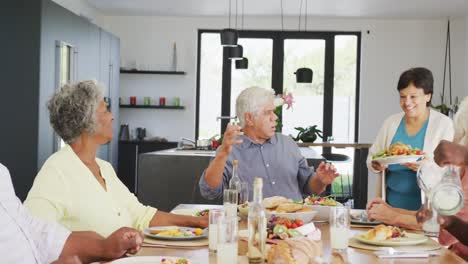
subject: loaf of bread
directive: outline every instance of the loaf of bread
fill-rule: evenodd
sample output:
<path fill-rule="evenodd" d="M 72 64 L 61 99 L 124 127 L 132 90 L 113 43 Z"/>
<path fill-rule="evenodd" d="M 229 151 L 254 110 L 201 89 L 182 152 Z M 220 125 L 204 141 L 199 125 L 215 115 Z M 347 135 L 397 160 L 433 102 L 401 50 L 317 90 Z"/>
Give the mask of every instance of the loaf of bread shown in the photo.
<path fill-rule="evenodd" d="M 305 237 L 295 237 L 281 241 L 276 245 L 272 247 L 268 253 L 267 258 L 267 264 L 314 264 L 313 259 L 318 256 L 322 256 L 322 242 L 309 239 Z"/>
<path fill-rule="evenodd" d="M 390 226 L 383 225 L 379 225 L 373 228 L 374 229 L 369 230 L 365 236 L 367 239 L 377 241 L 381 241 L 386 240 L 392 237 L 392 232 L 393 234 L 392 227 Z"/>
<path fill-rule="evenodd" d="M 271 197 L 265 198 L 262 203 L 265 208 L 268 209 L 272 209 L 277 207 L 281 204 L 285 203 L 289 203 L 293 202 L 289 199 L 281 196 L 273 196 Z"/>

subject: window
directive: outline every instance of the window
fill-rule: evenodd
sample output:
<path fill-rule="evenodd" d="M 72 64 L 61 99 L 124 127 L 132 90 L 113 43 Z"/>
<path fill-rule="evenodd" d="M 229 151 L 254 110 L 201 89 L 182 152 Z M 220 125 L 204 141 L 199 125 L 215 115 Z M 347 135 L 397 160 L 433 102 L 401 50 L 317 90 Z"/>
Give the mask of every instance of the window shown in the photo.
<path fill-rule="evenodd" d="M 332 139 L 336 142 L 344 143 L 357 141 L 358 103 L 360 32 L 289 32 L 267 31 L 239 31 L 239 43 L 244 47 L 244 56 L 249 59 L 249 68 L 245 70 L 237 70 L 220 43 L 219 31 L 209 30 L 199 30 L 199 43 L 197 101 L 197 118 L 195 135 L 197 139 L 206 138 L 223 133 L 228 120 L 216 121 L 217 116 L 235 116 L 235 99 L 243 89 L 254 85 L 267 88 L 272 87 L 276 93 L 292 92 L 295 100 L 292 110 L 284 108 L 281 114 L 282 130 L 283 134 L 296 136 L 298 132 L 293 128 L 316 125 L 323 131 L 324 139 Z M 331 191 L 337 195 L 350 193 L 353 174 L 354 149 L 329 149 L 316 147 L 317 154 L 329 152 L 344 154 L 350 157 L 349 162 L 336 163 L 342 177 L 333 184 Z M 301 67 L 307 67 L 313 70 L 313 84 L 296 84 L 294 72 Z"/>

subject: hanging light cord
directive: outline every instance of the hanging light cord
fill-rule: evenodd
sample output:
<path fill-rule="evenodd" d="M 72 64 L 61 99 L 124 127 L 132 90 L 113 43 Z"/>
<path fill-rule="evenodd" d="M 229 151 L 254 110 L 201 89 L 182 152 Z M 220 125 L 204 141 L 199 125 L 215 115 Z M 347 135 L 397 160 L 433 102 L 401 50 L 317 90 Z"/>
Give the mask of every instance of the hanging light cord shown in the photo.
<path fill-rule="evenodd" d="M 307 30 L 307 12 L 308 0 L 305 0 L 305 23 L 304 28 L 306 32 Z"/>
<path fill-rule="evenodd" d="M 238 17 L 238 0 L 236 0 L 235 5 L 236 3 L 235 13 L 236 11 L 235 18 L 235 29 L 239 29 L 238 28 L 237 24 L 238 25 L 237 21 Z"/>
<path fill-rule="evenodd" d="M 242 24 L 241 25 L 243 31 L 244 28 L 244 0 L 242 0 Z"/>
<path fill-rule="evenodd" d="M 284 27 L 283 16 L 283 0 L 280 0 L 281 17 L 281 30 L 284 31 Z"/>
<path fill-rule="evenodd" d="M 299 15 L 299 25 L 298 27 L 300 32 L 301 28 L 301 23 L 302 9 L 303 0 L 301 0 L 300 4 Z"/>
<path fill-rule="evenodd" d="M 231 0 L 229 0 L 229 20 L 228 18 L 229 23 L 228 28 L 231 28 Z"/>

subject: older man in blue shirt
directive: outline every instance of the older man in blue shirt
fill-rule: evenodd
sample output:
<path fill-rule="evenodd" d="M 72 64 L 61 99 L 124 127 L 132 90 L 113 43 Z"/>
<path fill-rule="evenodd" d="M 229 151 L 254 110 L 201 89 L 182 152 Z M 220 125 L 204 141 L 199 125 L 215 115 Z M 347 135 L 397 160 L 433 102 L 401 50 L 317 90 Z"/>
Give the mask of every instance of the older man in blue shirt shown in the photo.
<path fill-rule="evenodd" d="M 274 90 L 255 87 L 251 87 L 242 91 L 236 101 L 236 113 L 241 125 L 229 124 L 226 129 L 223 141 L 215 157 L 204 172 L 199 183 L 201 194 L 208 199 L 214 199 L 222 196 L 223 190 L 228 187 L 232 174 L 233 160 L 239 160 L 238 174 L 242 181 L 248 182 L 249 186 L 253 186 L 253 179 L 260 176 L 264 181 L 263 193 L 264 197 L 279 195 L 296 200 L 301 200 L 303 194 L 318 194 L 324 191 L 326 186 L 330 184 L 338 175 L 335 168 L 331 165 L 321 162 L 314 174 L 314 169 L 308 166 L 306 159 L 301 155 L 296 143 L 291 138 L 276 132 L 276 122 L 278 118 L 275 114 Z M 248 195 L 252 198 L 252 189 Z"/>

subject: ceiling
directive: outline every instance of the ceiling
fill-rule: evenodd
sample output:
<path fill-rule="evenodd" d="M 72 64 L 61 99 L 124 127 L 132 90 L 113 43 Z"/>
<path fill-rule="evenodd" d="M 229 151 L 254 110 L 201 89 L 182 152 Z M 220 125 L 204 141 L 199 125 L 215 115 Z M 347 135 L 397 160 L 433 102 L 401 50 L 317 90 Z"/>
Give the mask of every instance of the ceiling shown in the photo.
<path fill-rule="evenodd" d="M 287 0 L 283 0 L 284 16 L 298 16 L 301 1 L 303 2 L 303 11 L 306 1 L 308 4 L 308 15 L 322 17 L 355 17 L 378 18 L 437 18 L 460 17 L 468 16 L 468 0 Z M 232 11 L 234 15 L 236 0 L 86 0 L 92 6 L 96 8 L 105 15 L 138 15 L 143 16 L 147 15 L 164 16 L 228 16 L 229 1 L 231 1 Z M 281 14 L 281 0 L 245 0 L 245 16 L 276 16 Z M 243 0 L 237 0 L 240 15 Z"/>

